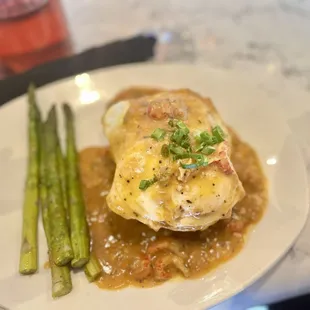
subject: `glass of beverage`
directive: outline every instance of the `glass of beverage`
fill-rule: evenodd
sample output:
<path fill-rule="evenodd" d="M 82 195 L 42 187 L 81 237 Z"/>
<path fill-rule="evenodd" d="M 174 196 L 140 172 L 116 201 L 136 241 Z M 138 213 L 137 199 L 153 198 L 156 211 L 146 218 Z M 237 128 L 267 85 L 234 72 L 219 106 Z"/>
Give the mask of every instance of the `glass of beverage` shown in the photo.
<path fill-rule="evenodd" d="M 70 55 L 72 51 L 69 32 L 61 5 L 60 0 L 0 0 L 0 67 L 2 66 L 6 72 L 13 73 L 19 73 L 29 69 L 41 63 Z"/>

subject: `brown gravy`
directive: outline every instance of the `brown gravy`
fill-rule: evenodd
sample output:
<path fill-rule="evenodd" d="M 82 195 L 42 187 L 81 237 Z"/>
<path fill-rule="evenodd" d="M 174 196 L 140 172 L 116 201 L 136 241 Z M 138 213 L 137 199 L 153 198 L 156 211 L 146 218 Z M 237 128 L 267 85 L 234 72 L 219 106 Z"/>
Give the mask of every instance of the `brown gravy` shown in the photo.
<path fill-rule="evenodd" d="M 267 203 L 268 195 L 266 180 L 255 152 L 249 145 L 242 141 L 232 132 L 233 144 L 232 161 L 247 193 L 246 197 L 234 207 L 231 219 L 221 221 L 204 231 L 198 232 L 175 232 L 167 230 L 154 231 L 139 222 L 132 220 L 126 220 L 110 211 L 106 204 L 105 197 L 112 183 L 115 166 L 110 156 L 108 148 L 88 148 L 80 151 L 80 168 L 88 220 L 92 242 L 92 250 L 99 259 L 103 268 L 103 275 L 97 282 L 99 287 L 109 289 L 117 289 L 131 285 L 146 287 L 153 286 L 176 276 L 183 276 L 189 278 L 195 278 L 205 273 L 231 258 L 240 251 L 244 244 L 246 232 L 250 225 L 257 223 L 261 219 Z"/>

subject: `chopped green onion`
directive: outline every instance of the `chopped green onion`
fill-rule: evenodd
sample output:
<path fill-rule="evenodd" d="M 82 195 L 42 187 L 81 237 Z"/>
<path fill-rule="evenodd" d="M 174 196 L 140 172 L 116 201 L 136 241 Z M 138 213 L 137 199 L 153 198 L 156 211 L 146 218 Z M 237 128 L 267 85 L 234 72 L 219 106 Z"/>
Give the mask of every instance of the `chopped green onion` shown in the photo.
<path fill-rule="evenodd" d="M 225 140 L 225 134 L 219 125 L 212 128 L 212 135 L 209 131 L 204 131 L 194 137 L 196 141 L 196 148 L 191 145 L 191 140 L 189 135 L 190 131 L 183 121 L 175 119 L 170 119 L 167 124 L 174 129 L 166 130 L 159 128 L 155 129 L 151 136 L 154 139 L 161 142 L 169 132 L 171 144 L 163 144 L 161 148 L 161 155 L 166 158 L 173 154 L 173 160 L 188 159 L 192 159 L 193 163 L 186 164 L 180 163 L 181 167 L 185 169 L 194 169 L 199 167 L 208 165 L 208 158 L 204 155 L 208 156 L 216 151 L 216 149 L 213 145 L 217 144 Z M 158 181 L 155 175 L 153 179 L 145 180 L 141 180 L 139 187 L 141 190 L 145 190 L 153 184 Z M 193 147 L 195 153 L 191 152 Z"/>
<path fill-rule="evenodd" d="M 170 152 L 176 155 L 181 155 L 186 153 L 186 150 L 185 150 L 181 147 L 171 144 L 170 143 L 169 148 Z"/>
<path fill-rule="evenodd" d="M 193 154 L 193 157 L 191 158 L 193 158 L 200 161 L 204 160 L 204 156 L 201 154 Z"/>
<path fill-rule="evenodd" d="M 147 180 L 141 180 L 139 185 L 139 189 L 142 190 L 146 190 L 149 186 L 149 181 Z"/>
<path fill-rule="evenodd" d="M 183 164 L 181 163 L 182 168 L 185 169 L 193 169 L 197 168 L 201 166 L 205 166 L 204 167 L 208 165 L 208 161 L 205 159 L 204 161 L 191 164 Z"/>
<path fill-rule="evenodd" d="M 171 136 L 170 140 L 178 144 L 179 145 L 180 145 L 182 141 L 186 138 L 187 135 L 183 129 L 177 129 Z"/>
<path fill-rule="evenodd" d="M 204 159 L 203 155 L 199 154 L 189 153 L 185 153 L 183 154 L 179 154 L 174 156 L 175 161 L 176 160 L 181 159 L 186 159 L 191 158 L 196 160 L 200 160 L 200 161 Z"/>
<path fill-rule="evenodd" d="M 207 166 L 207 159 L 201 154 L 193 154 L 196 156 L 192 157 L 197 161 L 198 166 L 202 166 L 206 164 Z"/>
<path fill-rule="evenodd" d="M 196 154 L 189 153 L 186 153 L 182 154 L 174 155 L 173 159 L 175 160 L 182 159 L 194 158 L 194 155 Z"/>
<path fill-rule="evenodd" d="M 151 135 L 152 138 L 158 141 L 159 141 L 163 140 L 166 134 L 166 131 L 164 129 L 158 128 L 156 129 L 155 129 Z"/>
<path fill-rule="evenodd" d="M 213 151 L 214 153 L 216 149 L 212 146 L 206 146 L 201 150 L 201 154 L 202 153 L 206 155 L 209 155 L 213 153 Z"/>
<path fill-rule="evenodd" d="M 199 159 L 200 161 L 201 157 L 199 157 L 203 155 L 200 154 L 188 153 L 184 153 L 182 154 L 178 154 L 173 157 L 176 159 L 186 159 L 190 158 L 195 159 Z"/>
<path fill-rule="evenodd" d="M 152 179 L 146 180 L 141 180 L 139 185 L 139 189 L 144 191 L 145 190 L 152 185 L 158 181 L 157 177 L 155 175 Z"/>
<path fill-rule="evenodd" d="M 208 166 L 209 162 L 208 164 L 208 159 L 206 158 L 204 158 L 204 160 L 201 164 L 201 166 L 205 167 Z"/>
<path fill-rule="evenodd" d="M 200 133 L 200 137 L 202 142 L 206 145 L 211 145 L 215 144 L 213 138 L 207 131 L 204 131 Z"/>
<path fill-rule="evenodd" d="M 195 151 L 198 152 L 202 151 L 206 145 L 205 143 L 201 143 L 198 147 L 196 147 Z"/>
<path fill-rule="evenodd" d="M 204 131 L 200 133 L 200 136 L 203 141 L 209 141 L 207 140 L 211 139 L 211 135 L 206 131 Z"/>
<path fill-rule="evenodd" d="M 183 131 L 186 136 L 189 132 L 189 129 L 187 127 L 183 122 L 179 120 L 179 121 L 176 122 L 176 126 Z"/>
<path fill-rule="evenodd" d="M 194 136 L 195 139 L 198 144 L 202 143 L 202 139 L 201 139 L 200 135 L 198 135 Z"/>
<path fill-rule="evenodd" d="M 161 149 L 161 153 L 163 157 L 169 157 L 170 151 L 169 146 L 167 144 L 163 144 Z"/>
<path fill-rule="evenodd" d="M 219 143 L 216 137 L 214 136 L 212 136 L 212 145 L 218 144 Z"/>
<path fill-rule="evenodd" d="M 174 158 L 175 160 L 180 159 L 182 159 L 191 158 L 196 160 L 196 163 L 192 164 L 185 164 L 181 163 L 181 166 L 185 169 L 193 169 L 202 166 L 207 166 L 208 164 L 207 158 L 206 158 L 201 154 L 185 153 L 187 154 L 179 155 L 175 155 Z M 194 165 L 196 166 L 193 166 Z"/>
<path fill-rule="evenodd" d="M 198 168 L 198 164 L 181 164 L 182 168 L 185 169 L 193 169 Z"/>
<path fill-rule="evenodd" d="M 219 143 L 225 140 L 225 135 L 221 127 L 217 125 L 213 128 L 212 129 L 212 133 L 215 138 L 216 138 L 217 142 L 218 143 Z"/>
<path fill-rule="evenodd" d="M 182 141 L 181 140 L 180 146 L 186 149 L 190 149 L 190 140 L 188 136 Z"/>

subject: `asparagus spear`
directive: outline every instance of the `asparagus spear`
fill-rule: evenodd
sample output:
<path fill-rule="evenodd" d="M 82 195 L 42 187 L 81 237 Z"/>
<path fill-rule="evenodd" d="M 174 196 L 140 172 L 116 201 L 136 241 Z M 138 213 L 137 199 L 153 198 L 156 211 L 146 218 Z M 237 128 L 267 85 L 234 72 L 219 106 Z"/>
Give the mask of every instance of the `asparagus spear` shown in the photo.
<path fill-rule="evenodd" d="M 96 256 L 92 253 L 90 255 L 90 259 L 86 265 L 85 264 L 84 271 L 86 276 L 89 282 L 93 282 L 94 281 L 101 275 L 102 269 L 98 260 Z"/>
<path fill-rule="evenodd" d="M 23 209 L 23 217 L 22 240 L 20 253 L 19 272 L 22 274 L 31 274 L 37 272 L 37 232 L 38 210 L 37 202 L 38 200 L 39 154 L 39 147 L 38 126 L 40 119 L 40 114 L 35 101 L 35 87 L 32 83 L 28 89 L 28 135 L 28 169 L 25 188 L 25 195 Z"/>
<path fill-rule="evenodd" d="M 66 176 L 65 161 L 63 156 L 59 139 L 57 134 L 57 145 L 56 152 L 57 160 L 59 171 L 59 176 L 61 187 L 62 194 L 62 198 L 65 210 L 66 210 L 66 214 L 68 215 L 68 202 L 66 184 Z"/>
<path fill-rule="evenodd" d="M 68 104 L 63 104 L 63 110 L 65 115 L 67 139 L 66 138 L 67 152 L 66 157 L 67 177 L 68 199 L 69 205 L 70 221 L 71 239 L 74 257 L 71 263 L 72 267 L 82 267 L 88 262 L 90 254 L 90 241 L 85 212 L 85 207 L 81 189 L 80 179 L 78 167 L 78 156 L 75 142 L 74 117 L 71 109 Z"/>
<path fill-rule="evenodd" d="M 49 214 L 49 221 L 52 235 L 51 250 L 53 260 L 56 265 L 61 266 L 65 265 L 73 259 L 73 254 L 70 239 L 69 232 L 67 224 L 66 213 L 63 202 L 62 197 L 61 185 L 58 172 L 58 165 L 56 152 L 57 144 L 57 123 L 55 106 L 53 106 L 48 115 L 45 130 L 46 163 L 48 195 L 49 204 L 48 208 Z"/>
<path fill-rule="evenodd" d="M 63 266 L 57 266 L 52 260 L 51 254 L 49 259 L 51 263 L 52 285 L 52 296 L 53 298 L 57 298 L 68 294 L 72 291 L 72 284 L 70 272 L 70 268 L 67 265 Z"/>
<path fill-rule="evenodd" d="M 45 168 L 47 164 L 46 162 L 45 143 L 44 145 L 45 136 L 44 132 L 45 128 L 44 124 L 42 122 L 40 125 L 40 185 L 39 189 L 40 195 L 40 205 L 42 214 L 43 224 L 47 242 L 48 247 L 49 259 L 51 269 L 52 283 L 52 297 L 54 298 L 63 296 L 71 292 L 72 288 L 72 284 L 71 280 L 70 269 L 66 266 L 57 266 L 53 261 L 51 253 L 52 243 L 52 239 L 48 211 L 48 196 L 46 184 L 46 170 Z"/>

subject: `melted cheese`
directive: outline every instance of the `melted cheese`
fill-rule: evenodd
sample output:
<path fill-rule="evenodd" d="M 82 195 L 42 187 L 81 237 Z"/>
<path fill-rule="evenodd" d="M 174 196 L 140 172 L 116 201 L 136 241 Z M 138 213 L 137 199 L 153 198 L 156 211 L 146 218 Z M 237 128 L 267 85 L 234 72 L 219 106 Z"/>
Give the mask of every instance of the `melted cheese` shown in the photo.
<path fill-rule="evenodd" d="M 127 219 L 136 219 L 148 225 L 156 231 L 162 227 L 179 231 L 202 230 L 219 220 L 230 216 L 233 206 L 244 197 L 243 187 L 230 161 L 231 146 L 230 137 L 225 125 L 210 101 L 202 98 L 191 92 L 182 90 L 161 93 L 156 95 L 128 101 L 122 101 L 110 107 L 103 119 L 104 130 L 110 142 L 112 151 L 116 164 L 116 171 L 111 190 L 107 197 L 107 202 L 110 209 Z M 218 125 L 226 132 L 226 141 L 216 145 L 216 152 L 209 156 L 209 165 L 195 170 L 186 170 L 181 168 L 178 162 L 161 156 L 161 148 L 163 143 L 169 143 L 168 134 L 162 142 L 156 141 L 149 136 L 156 128 L 171 129 L 168 124 L 168 119 L 164 113 L 176 113 L 181 116 L 192 133 L 198 133 Z M 154 175 L 159 176 L 160 181 L 152 185 L 145 192 L 139 189 L 140 180 L 152 179 Z M 152 116 L 150 108 L 155 106 L 156 110 Z M 225 163 L 225 168 L 221 163 Z"/>

